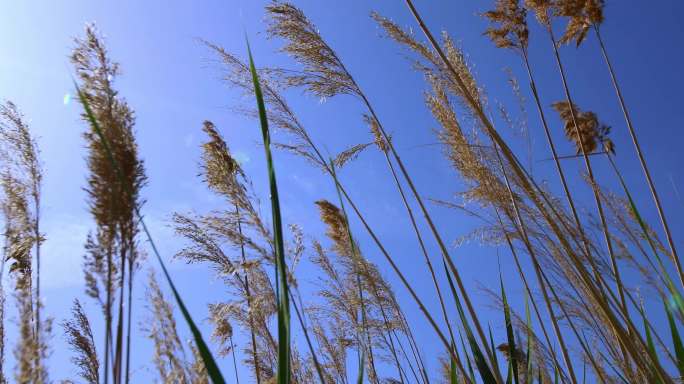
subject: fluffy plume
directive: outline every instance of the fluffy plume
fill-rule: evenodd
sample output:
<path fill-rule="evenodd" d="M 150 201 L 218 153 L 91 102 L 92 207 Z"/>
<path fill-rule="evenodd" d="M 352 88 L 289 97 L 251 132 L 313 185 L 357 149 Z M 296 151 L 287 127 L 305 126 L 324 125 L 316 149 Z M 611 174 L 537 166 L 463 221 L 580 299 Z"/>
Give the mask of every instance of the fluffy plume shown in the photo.
<path fill-rule="evenodd" d="M 118 318 L 116 328 L 113 374 L 115 381 L 123 376 L 124 302 L 126 294 L 125 287 L 128 287 L 128 303 L 132 304 L 134 274 L 139 266 L 139 255 L 136 238 L 139 231 L 136 214 L 143 204 L 140 192 L 146 181 L 144 165 L 138 154 L 138 149 L 134 133 L 135 120 L 133 111 L 113 87 L 113 82 L 119 73 L 119 65 L 110 60 L 106 47 L 93 25 L 87 25 L 85 31 L 85 37 L 74 41 L 76 45 L 70 58 L 80 81 L 80 96 L 88 105 L 99 127 L 99 133 L 88 114 L 83 113 L 82 117 L 89 127 L 84 134 L 88 150 L 87 163 L 89 172 L 87 189 L 90 211 L 96 223 L 96 234 L 88 239 L 86 250 L 89 255 L 85 259 L 87 291 L 90 296 L 104 290 L 105 334 L 104 371 L 109 372 L 110 335 L 113 319 L 113 306 L 116 299 L 115 288 L 119 288 L 118 301 Z M 127 354 L 125 375 L 128 376 L 129 358 Z M 99 275 L 99 281 L 105 286 L 94 288 Z M 130 346 L 131 335 L 127 333 L 126 344 Z M 100 268 L 102 261 L 97 259 L 104 259 L 104 268 Z M 127 330 L 131 329 L 129 316 Z"/>
<path fill-rule="evenodd" d="M 519 0 L 497 0 L 495 4 L 495 9 L 484 13 L 483 16 L 488 19 L 491 23 L 497 25 L 488 28 L 485 33 L 495 44 L 499 48 L 508 48 L 527 49 L 529 33 L 526 21 L 526 9 L 519 4 Z"/>
<path fill-rule="evenodd" d="M 293 86 L 302 86 L 315 95 L 322 98 L 328 98 L 340 94 L 360 95 L 360 91 L 340 60 L 330 46 L 324 41 L 315 27 L 300 9 L 287 2 L 274 1 L 266 7 L 269 18 L 268 33 L 270 37 L 277 37 L 287 41 L 282 51 L 292 56 L 304 65 L 304 71 L 287 77 L 289 84 Z"/>
<path fill-rule="evenodd" d="M 267 117 L 271 126 L 275 127 L 289 135 L 290 143 L 274 143 L 275 147 L 286 150 L 304 158 L 318 168 L 325 169 L 325 165 L 321 160 L 321 156 L 316 150 L 309 135 L 280 92 L 283 87 L 287 86 L 288 80 L 281 80 L 289 72 L 277 69 L 264 68 L 258 70 L 262 90 L 267 112 Z M 232 86 L 242 91 L 249 96 L 253 96 L 253 85 L 249 68 L 244 61 L 238 58 L 219 46 L 208 42 L 204 42 L 206 46 L 215 52 L 223 73 L 223 80 Z M 257 111 L 252 108 L 240 108 L 238 111 L 251 117 L 257 117 Z"/>
<path fill-rule="evenodd" d="M 565 101 L 553 103 L 553 107 L 559 114 L 564 123 L 564 129 L 567 139 L 574 143 L 578 154 L 582 154 L 582 148 L 588 154 L 594 152 L 601 145 L 603 150 L 610 153 L 615 153 L 614 145 L 608 136 L 610 132 L 610 127 L 603 124 L 599 123 L 597 115 L 593 112 L 589 111 L 584 112 L 579 110 L 576 105 L 572 106 L 573 110 L 570 109 L 570 104 Z M 579 131 L 579 138 L 575 126 L 575 122 Z M 575 116 L 574 122 L 572 117 L 573 111 Z"/>
<path fill-rule="evenodd" d="M 233 180 L 243 174 L 239 164 L 231 155 L 225 142 L 216 129 L 213 123 L 206 120 L 203 124 L 203 131 L 208 135 L 209 140 L 202 145 L 203 151 L 203 160 L 202 165 L 205 181 L 209 187 L 217 192 L 229 195 L 236 193 L 231 189 L 236 187 L 237 180 Z"/>
<path fill-rule="evenodd" d="M 550 27 L 551 15 L 553 11 L 554 4 L 554 0 L 524 0 L 525 7 L 532 11 L 539 22 L 542 26 Z"/>
<path fill-rule="evenodd" d="M 554 14 L 557 16 L 568 17 L 568 22 L 564 33 L 558 42 L 563 43 L 568 43 L 574 40 L 577 46 L 581 45 L 591 27 L 599 27 L 603 21 L 603 17 L 604 0 L 559 0 L 556 5 Z"/>
<path fill-rule="evenodd" d="M 372 135 L 373 135 L 375 145 L 383 152 L 386 152 L 390 149 L 387 142 L 382 135 L 379 125 L 376 119 L 364 113 L 363 118 L 364 120 L 369 127 Z"/>

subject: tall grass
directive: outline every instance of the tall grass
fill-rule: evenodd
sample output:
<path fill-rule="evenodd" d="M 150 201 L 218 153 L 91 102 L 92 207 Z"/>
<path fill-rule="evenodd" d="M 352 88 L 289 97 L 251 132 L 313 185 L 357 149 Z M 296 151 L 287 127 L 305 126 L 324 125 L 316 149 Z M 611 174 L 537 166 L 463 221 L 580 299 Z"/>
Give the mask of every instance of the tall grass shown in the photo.
<path fill-rule="evenodd" d="M 447 238 L 424 194 L 429 186 L 418 184 L 389 132 L 402 133 L 383 124 L 382 114 L 327 39 L 302 10 L 290 3 L 275 1 L 266 6 L 268 37 L 282 42 L 281 52 L 292 57 L 297 69 L 257 67 L 248 41 L 246 62 L 214 43 L 203 42 L 216 58 L 225 82 L 257 102 L 238 110 L 259 121 L 266 165 L 270 215 L 260 213 L 258 192 L 214 123 L 204 121 L 200 180 L 218 199 L 218 209 L 202 213 L 172 213 L 171 226 L 185 245 L 175 258 L 211 268 L 229 293 L 220 301 L 208 304 L 207 313 L 190 313 L 177 288 L 141 214 L 147 176 L 136 142 L 134 111 L 113 86 L 120 69 L 91 25 L 70 56 L 79 81 L 75 85 L 83 111 L 88 171 L 87 202 L 95 227 L 85 243 L 84 269 L 86 293 L 102 311 L 99 319 L 89 315 L 79 300 L 74 301 L 70 319 L 61 322 L 77 374 L 87 383 L 138 383 L 132 364 L 137 357 L 135 320 L 145 313 L 143 332 L 154 346 L 151 361 L 158 380 L 165 383 L 225 383 L 217 357 L 233 364 L 234 382 L 245 382 L 247 373 L 257 384 L 322 383 L 539 383 L 676 383 L 684 376 L 683 302 L 672 273 L 684 281 L 673 237 L 599 29 L 604 17 L 602 0 L 498 0 L 483 15 L 491 24 L 483 33 L 497 46 L 520 56 L 562 194 L 561 198 L 519 161 L 518 145 L 499 129 L 487 95 L 472 70 L 471 59 L 446 32 L 438 39 L 414 2 L 405 0 L 407 14 L 413 17 L 423 38 L 376 13 L 370 15 L 384 33 L 411 52 L 414 67 L 426 78 L 425 104 L 439 126 L 436 134 L 449 165 L 457 171 L 466 188 L 457 203 L 443 202 L 457 220 L 472 218 L 483 240 L 504 247 L 503 265 L 514 263 L 517 282 L 499 272 L 498 288 L 477 290 L 468 285 Z M 15 382 L 49 383 L 47 360 L 51 318 L 42 315 L 40 280 L 43 236 L 40 225 L 42 170 L 37 144 L 17 107 L 9 101 L 0 106 L 0 159 L 5 242 L 0 277 L 8 266 L 18 319 Z M 619 165 L 610 128 L 594 113 L 575 104 L 566 64 L 562 60 L 562 44 L 574 41 L 578 48 L 593 29 L 651 193 L 665 239 L 645 220 L 646 214 Z M 363 153 L 375 147 L 380 151 L 420 255 L 407 255 L 395 250 L 379 235 L 380 228 L 355 196 L 363 194 L 347 164 L 363 161 Z M 286 221 L 276 180 L 276 148 L 309 161 L 335 189 L 336 205 L 322 196 L 316 202 L 326 240 Z M 350 96 L 359 103 L 359 127 L 369 131 L 368 141 L 354 144 L 329 158 L 287 101 L 288 89 L 299 89 L 316 98 L 327 99 Z M 536 42 L 527 25 L 533 13 L 549 40 L 565 100 L 551 104 L 540 96 L 543 85 L 535 76 L 539 64 L 529 47 Z M 146 239 L 193 340 L 184 344 L 173 306 L 152 271 L 146 285 L 147 311 L 134 310 L 135 278 L 142 264 L 139 237 Z M 5 370 L 5 305 L 8 292 L 0 290 L 0 384 L 8 382 Z M 433 301 L 421 296 L 423 282 L 404 266 L 424 261 Z M 586 185 L 570 186 L 569 161 L 581 161 Z M 500 315 L 494 319 L 476 306 L 476 294 L 489 299 Z M 195 320 L 207 317 L 212 330 L 212 343 L 206 343 Z M 427 333 L 416 331 L 425 322 L 437 344 L 428 354 L 422 346 Z M 584 211 L 579 189 L 590 191 L 595 212 Z M 511 293 L 513 284 L 524 289 L 524 308 Z M 367 239 L 382 258 L 374 262 L 362 239 Z M 548 108 L 558 113 L 562 125 L 555 127 Z M 306 276 L 297 269 L 301 262 L 311 264 Z M 567 20 L 564 33 L 557 36 L 556 25 Z M 575 156 L 561 156 L 563 148 L 575 148 Z M 405 315 L 417 307 L 422 320 Z M 441 267 L 437 268 L 432 249 L 438 249 Z M 645 308 L 656 308 L 663 324 Z M 93 321 L 102 322 L 101 334 L 96 334 Z M 611 172 L 596 172 L 604 161 Z M 639 286 L 656 293 L 643 296 Z M 395 288 L 385 274 L 400 282 Z M 277 162 L 280 173 L 289 164 Z M 568 144 L 558 142 L 564 133 Z"/>

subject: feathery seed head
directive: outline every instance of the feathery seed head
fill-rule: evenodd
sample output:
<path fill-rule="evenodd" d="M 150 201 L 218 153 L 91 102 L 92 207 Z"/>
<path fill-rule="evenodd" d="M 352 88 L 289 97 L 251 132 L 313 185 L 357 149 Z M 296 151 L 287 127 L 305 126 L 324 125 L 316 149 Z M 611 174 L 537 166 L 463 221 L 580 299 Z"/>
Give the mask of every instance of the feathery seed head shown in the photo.
<path fill-rule="evenodd" d="M 299 8 L 288 2 L 274 1 L 265 8 L 269 16 L 268 36 L 272 38 L 277 37 L 286 41 L 285 46 L 281 49 L 305 66 L 303 72 L 288 76 L 287 80 L 291 86 L 302 86 L 315 95 L 324 99 L 340 94 L 360 95 L 360 91 L 355 83 L 334 51 L 323 39 L 318 30 Z"/>
<path fill-rule="evenodd" d="M 341 255 L 351 255 L 351 245 L 349 241 L 349 237 L 346 226 L 346 222 L 341 210 L 337 206 L 326 200 L 320 200 L 315 202 L 318 207 L 321 219 L 327 226 L 326 234 L 334 243 L 336 252 Z"/>
<path fill-rule="evenodd" d="M 220 193 L 229 193 L 238 183 L 237 177 L 243 174 L 239 164 L 230 154 L 228 147 L 221 135 L 216 129 L 213 123 L 206 120 L 203 124 L 203 130 L 209 137 L 209 141 L 202 144 L 203 152 L 202 156 L 203 160 L 202 168 L 206 183 L 212 189 Z"/>
<path fill-rule="evenodd" d="M 525 7 L 531 10 L 535 15 L 539 23 L 546 27 L 550 27 L 551 18 L 551 14 L 553 9 L 555 0 L 524 0 Z"/>
<path fill-rule="evenodd" d="M 499 27 L 489 27 L 484 33 L 494 42 L 497 47 L 504 48 L 508 48 L 527 49 L 529 33 L 526 21 L 526 9 L 519 4 L 519 0 L 497 0 L 495 4 L 495 9 L 484 13 L 483 16 L 489 20 L 492 24 L 497 24 Z"/>
<path fill-rule="evenodd" d="M 556 7 L 554 11 L 554 15 L 561 16 L 569 18 L 565 31 L 559 42 L 564 44 L 574 40 L 578 46 L 582 43 L 591 27 L 594 26 L 598 27 L 602 23 L 604 18 L 603 14 L 604 0 L 558 0 Z"/>
<path fill-rule="evenodd" d="M 381 133 L 379 125 L 376 119 L 368 115 L 369 114 L 364 114 L 363 117 L 364 120 L 369 127 L 372 134 L 374 138 L 374 142 L 379 149 L 383 152 L 387 152 L 389 148 L 388 144 Z"/>
<path fill-rule="evenodd" d="M 585 112 L 578 109 L 577 105 L 572 105 L 572 110 L 569 103 L 564 101 L 553 103 L 553 107 L 559 114 L 564 123 L 564 130 L 567 138 L 574 143 L 578 154 L 582 153 L 582 148 L 588 154 L 598 150 L 599 143 L 607 153 L 615 153 L 614 145 L 608 136 L 611 127 L 600 123 L 596 114 L 590 111 Z M 575 128 L 575 122 L 577 123 L 577 130 Z M 574 111 L 575 120 L 572 117 Z M 579 138 L 577 131 L 579 130 Z"/>

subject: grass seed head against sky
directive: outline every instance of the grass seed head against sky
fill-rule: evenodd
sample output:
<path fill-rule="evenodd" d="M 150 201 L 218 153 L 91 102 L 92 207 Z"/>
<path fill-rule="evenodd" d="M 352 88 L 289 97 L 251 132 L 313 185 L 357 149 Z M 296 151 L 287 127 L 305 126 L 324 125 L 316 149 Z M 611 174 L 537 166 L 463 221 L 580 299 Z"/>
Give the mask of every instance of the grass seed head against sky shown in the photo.
<path fill-rule="evenodd" d="M 213 121 L 252 180 L 262 201 L 262 212 L 269 217 L 268 189 L 258 122 L 239 115 L 233 108 L 254 103 L 223 84 L 217 58 L 199 39 L 209 40 L 246 59 L 245 33 L 249 36 L 257 66 L 296 66 L 289 58 L 276 53 L 281 43 L 265 39 L 264 1 L 66 1 L 54 2 L 17 1 L 4 3 L 0 18 L 0 99 L 12 100 L 22 110 L 38 139 L 45 170 L 43 229 L 47 237 L 43 259 L 46 314 L 62 322 L 74 297 L 83 297 L 82 255 L 86 234 L 93 228 L 83 188 L 86 182 L 84 127 L 73 87 L 73 70 L 68 59 L 75 37 L 82 37 L 84 24 L 93 21 L 104 36 L 112 59 L 120 63 L 122 74 L 114 84 L 136 113 L 136 135 L 149 180 L 142 194 L 146 200 L 143 212 L 164 256 L 169 259 L 183 246 L 168 225 L 171 212 L 205 212 L 221 205 L 198 178 L 203 120 Z M 386 37 L 369 15 L 374 10 L 405 27 L 417 28 L 403 2 L 368 2 L 359 0 L 342 2 L 296 1 L 319 29 L 368 96 L 425 197 L 448 200 L 464 188 L 455 171 L 448 165 L 434 132 L 439 128 L 422 101 L 427 83 L 414 69 L 406 51 Z M 682 76 L 681 71 L 684 3 L 670 0 L 655 5 L 631 0 L 607 2 L 603 33 L 662 200 L 669 211 L 673 233 L 682 234 L 684 202 L 678 191 L 683 189 Z M 493 6 L 490 1 L 444 1 L 416 2 L 432 30 L 447 30 L 467 54 L 492 106 L 501 101 L 516 119 L 526 117 L 532 141 L 530 156 L 522 156 L 539 180 L 552 179 L 551 191 L 561 194 L 520 61 L 512 52 L 495 48 L 482 34 L 488 24 L 478 15 Z M 430 297 L 432 288 L 408 223 L 380 152 L 368 151 L 339 174 L 388 246 L 424 297 Z M 603 122 L 613 127 L 611 137 L 617 146 L 617 161 L 639 202 L 650 207 L 651 201 L 595 39 L 591 36 L 578 50 L 571 45 L 561 49 L 576 103 L 583 109 L 595 111 Z M 288 101 L 320 145 L 332 156 L 351 145 L 372 140 L 357 102 L 347 96 L 322 101 L 296 91 L 287 91 Z M 286 153 L 275 152 L 284 223 L 301 225 L 308 237 L 322 237 L 323 231 L 314 202 L 322 198 L 337 199 L 331 182 L 305 162 Z M 530 55 L 560 154 L 573 155 L 576 149 L 564 140 L 562 125 L 549 106 L 564 97 L 546 35 L 530 18 Z M 499 268 L 513 280 L 515 275 L 507 250 L 480 246 L 475 240 L 452 251 L 469 287 L 496 285 Z M 193 313 L 206 314 L 206 303 L 221 300 L 224 290 L 207 269 L 175 262 L 171 269 Z M 479 226 L 467 216 L 432 206 L 443 236 L 453 242 Z M 50 366 L 53 380 L 74 376 L 60 329 L 56 329 Z M 154 376 L 150 365 L 151 349 L 139 331 L 133 369 L 137 383 Z M 582 164 L 577 160 L 566 160 L 572 188 L 577 190 L 582 210 L 593 210 L 590 190 L 581 181 Z M 351 221 L 362 249 L 391 282 L 398 282 L 357 222 Z M 394 287 L 412 322 L 426 323 L 399 284 Z M 439 346 L 428 326 L 415 328 L 427 356 Z M 525 113 L 521 113 L 508 81 L 508 67 L 518 80 L 525 98 Z M 525 140 L 514 128 L 498 127 L 521 154 L 527 152 Z M 519 305 L 524 294 L 522 288 L 511 283 L 512 302 Z M 301 280 L 315 284 L 315 278 L 307 279 L 310 263 L 301 263 Z M 655 209 L 643 213 L 651 223 L 658 223 Z M 486 308 L 489 298 L 477 294 L 476 305 Z M 501 324 L 500 312 L 491 312 L 491 324 Z M 133 305 L 144 316 L 142 294 Z M 610 173 L 607 164 L 597 163 L 597 173 Z M 230 372 L 230 360 L 220 361 L 224 372 Z M 248 339 L 237 336 L 238 350 Z M 209 323 L 201 322 L 205 334 L 209 335 Z M 149 258 L 144 268 L 157 265 Z M 427 301 L 435 309 L 436 298 Z M 439 250 L 430 244 L 431 254 Z"/>

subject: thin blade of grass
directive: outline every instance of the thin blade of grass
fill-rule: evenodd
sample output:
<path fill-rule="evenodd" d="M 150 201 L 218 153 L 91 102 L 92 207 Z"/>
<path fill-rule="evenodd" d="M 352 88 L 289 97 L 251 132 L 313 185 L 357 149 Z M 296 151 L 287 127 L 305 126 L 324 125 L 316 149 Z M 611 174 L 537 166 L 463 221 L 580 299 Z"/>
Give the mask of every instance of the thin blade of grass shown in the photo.
<path fill-rule="evenodd" d="M 458 330 L 461 346 L 463 350 L 465 357 L 466 362 L 467 364 L 468 372 L 470 376 L 471 383 L 476 383 L 475 375 L 474 370 L 472 366 L 470 357 L 467 351 L 460 328 Z"/>
<path fill-rule="evenodd" d="M 497 384 L 496 380 L 488 365 L 487 365 L 486 360 L 476 340 L 468 322 L 461 304 L 449 271 L 445 261 L 442 260 L 445 271 L 451 291 L 455 301 L 461 322 L 466 333 L 466 337 L 468 340 L 479 373 L 484 384 Z"/>
<path fill-rule="evenodd" d="M 490 345 L 493 347 L 495 344 L 493 338 L 492 330 L 490 325 L 488 325 L 489 337 L 490 341 Z M 498 368 L 499 363 L 498 362 L 498 358 L 496 353 L 493 353 L 493 359 L 494 363 Z"/>
<path fill-rule="evenodd" d="M 677 360 L 677 367 L 679 371 L 680 377 L 684 377 L 684 347 L 672 313 L 669 307 L 667 302 L 664 302 L 665 309 L 667 316 Z"/>
<path fill-rule="evenodd" d="M 511 317 L 510 308 L 508 303 L 502 276 L 500 275 L 500 280 L 501 292 L 503 304 L 505 322 L 509 347 L 511 351 L 510 357 L 513 373 L 514 383 L 519 384 L 518 366 L 517 357 L 516 359 L 517 352 Z"/>
<path fill-rule="evenodd" d="M 510 360 L 508 363 L 506 380 L 506 384 L 512 384 L 512 366 Z"/>
<path fill-rule="evenodd" d="M 173 282 L 153 239 L 137 206 L 134 206 L 135 212 L 150 245 L 160 265 L 164 275 L 171 289 L 177 304 L 184 318 L 190 329 L 208 374 L 214 384 L 223 384 L 225 382 L 212 354 L 207 345 L 204 341 L 200 331 L 193 320 Z M 96 134 L 101 141 L 112 167 L 117 175 L 119 182 L 124 188 L 126 193 L 131 193 L 123 181 L 121 168 L 113 156 L 110 145 L 91 109 L 87 99 L 77 83 L 74 80 L 74 85 L 77 91 L 80 101 L 84 108 L 86 115 Z"/>
<path fill-rule="evenodd" d="M 278 363 L 277 374 L 278 384 L 289 384 L 291 376 L 290 371 L 290 343 L 291 339 L 290 328 L 289 289 L 287 278 L 287 271 L 285 259 L 284 244 L 278 192 L 274 165 L 270 148 L 270 135 L 267 116 L 261 88 L 247 36 L 246 41 L 249 59 L 249 64 L 258 110 L 268 171 L 271 200 L 275 254 L 278 318 Z"/>
<path fill-rule="evenodd" d="M 365 351 L 362 350 L 362 351 L 359 357 L 359 364 L 357 380 L 357 384 L 363 384 L 364 373 L 365 363 Z"/>
<path fill-rule="evenodd" d="M 450 377 L 450 384 L 458 384 L 457 366 L 456 365 L 455 359 L 452 357 L 450 357 L 450 371 L 449 369 Z M 455 352 L 456 347 L 452 342 L 452 348 Z"/>
<path fill-rule="evenodd" d="M 656 364 L 659 364 L 659 358 L 657 354 L 656 348 L 646 319 L 644 310 L 642 307 L 641 313 L 644 325 L 648 352 L 652 359 Z M 657 384 L 663 383 L 662 381 L 656 373 L 654 376 Z"/>

